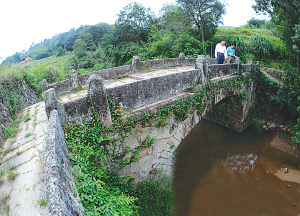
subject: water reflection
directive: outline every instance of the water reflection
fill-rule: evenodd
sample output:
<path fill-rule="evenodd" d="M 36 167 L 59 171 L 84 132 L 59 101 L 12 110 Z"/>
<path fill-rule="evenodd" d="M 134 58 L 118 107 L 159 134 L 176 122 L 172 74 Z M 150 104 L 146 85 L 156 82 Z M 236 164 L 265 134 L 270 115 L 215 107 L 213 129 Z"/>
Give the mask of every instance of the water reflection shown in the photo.
<path fill-rule="evenodd" d="M 174 183 L 175 193 L 175 216 L 181 216 L 208 215 L 212 216 L 217 215 L 244 215 L 298 215 L 300 212 L 300 187 L 298 184 L 283 182 L 278 179 L 272 174 L 274 170 L 287 166 L 297 168 L 300 164 L 298 160 L 283 153 L 273 150 L 268 145 L 272 137 L 272 134 L 260 133 L 254 129 L 250 129 L 242 133 L 237 133 L 204 120 L 202 120 L 191 132 L 181 144 L 177 150 L 175 165 Z"/>

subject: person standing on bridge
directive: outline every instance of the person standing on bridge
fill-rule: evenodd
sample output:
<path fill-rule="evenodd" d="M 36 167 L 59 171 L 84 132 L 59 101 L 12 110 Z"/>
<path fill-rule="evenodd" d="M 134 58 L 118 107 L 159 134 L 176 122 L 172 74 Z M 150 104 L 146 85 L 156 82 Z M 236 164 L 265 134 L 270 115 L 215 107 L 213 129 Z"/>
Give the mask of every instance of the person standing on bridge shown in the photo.
<path fill-rule="evenodd" d="M 235 49 L 235 45 L 236 47 L 235 43 L 232 43 L 230 47 L 227 48 L 228 60 L 227 59 L 226 64 L 230 64 L 235 62 L 235 56 L 236 58 L 235 52 L 236 54 Z"/>
<path fill-rule="evenodd" d="M 216 64 L 223 64 L 225 59 L 226 61 L 228 57 L 228 56 L 226 48 L 226 40 L 224 39 L 222 39 L 221 42 L 216 45 L 215 52 Z"/>

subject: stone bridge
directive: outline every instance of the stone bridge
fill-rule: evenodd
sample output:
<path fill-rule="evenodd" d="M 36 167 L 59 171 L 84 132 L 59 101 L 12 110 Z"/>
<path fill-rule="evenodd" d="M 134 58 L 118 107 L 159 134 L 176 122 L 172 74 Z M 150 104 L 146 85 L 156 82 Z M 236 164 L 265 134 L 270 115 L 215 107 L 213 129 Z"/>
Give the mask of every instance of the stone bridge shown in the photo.
<path fill-rule="evenodd" d="M 172 171 L 174 152 L 182 140 L 199 121 L 203 116 L 213 121 L 219 121 L 208 114 L 229 98 L 237 98 L 239 115 L 233 117 L 233 124 L 221 123 L 227 127 L 240 131 L 247 128 L 246 119 L 249 108 L 254 103 L 255 95 L 255 82 L 250 81 L 247 85 L 241 85 L 237 82 L 232 87 L 217 85 L 231 80 L 235 82 L 238 77 L 247 77 L 259 69 L 259 64 L 241 64 L 238 58 L 235 64 L 221 65 L 214 65 L 214 59 L 204 56 L 198 56 L 198 58 L 187 58 L 181 53 L 178 58 L 146 61 L 140 61 L 138 56 L 133 57 L 132 64 L 79 75 L 73 70 L 71 74 L 71 78 L 54 84 L 49 84 L 44 79 L 42 85 L 46 102 L 23 112 L 27 113 L 32 112 L 33 119 L 38 117 L 43 120 L 43 125 L 48 123 L 44 120 L 48 117 L 49 121 L 47 130 L 38 127 L 33 123 L 34 137 L 39 137 L 39 143 L 34 139 L 30 140 L 22 134 L 17 135 L 15 147 L 2 166 L 9 170 L 11 166 L 10 161 L 18 156 L 22 160 L 23 153 L 36 148 L 41 156 L 39 162 L 33 163 L 39 170 L 38 174 L 29 175 L 28 181 L 41 183 L 37 191 L 18 190 L 11 193 L 10 200 L 11 205 L 15 205 L 14 209 L 8 210 L 11 215 L 19 215 L 15 212 L 23 212 L 23 215 L 84 215 L 82 206 L 78 197 L 74 197 L 76 188 L 72 176 L 72 172 L 67 155 L 68 151 L 64 139 L 63 124 L 72 121 L 82 122 L 83 119 L 91 118 L 93 110 L 100 115 L 104 124 L 108 126 L 113 124 L 111 116 L 110 104 L 114 103 L 123 110 L 123 120 L 138 117 L 150 112 L 155 112 L 162 107 L 190 98 L 204 89 L 211 92 L 210 98 L 206 95 L 206 103 L 200 113 L 196 110 L 190 110 L 189 115 L 183 120 L 179 120 L 172 116 L 167 119 L 165 127 L 145 126 L 138 126 L 129 132 L 125 132 L 121 135 L 126 137 L 125 142 L 119 145 L 119 152 L 124 151 L 124 146 L 131 147 L 131 152 L 123 158 L 131 158 L 135 150 L 139 148 L 147 137 L 155 138 L 155 143 L 141 150 L 139 160 L 131 163 L 117 171 L 123 176 L 130 175 L 139 181 L 148 178 L 154 178 L 163 176 L 172 177 Z M 45 210 L 38 210 L 37 202 L 43 194 L 46 194 L 48 204 Z M 14 181 L 21 182 L 23 174 L 19 174 Z M 23 194 L 24 199 L 20 200 L 17 195 L 18 192 Z M 35 197 L 33 202 L 27 199 L 28 195 Z M 11 146 L 8 140 L 4 146 Z M 114 137 L 121 136 L 118 134 L 110 134 Z M 18 161 L 22 166 L 25 161 Z M 242 94 L 247 95 L 241 99 Z M 13 189 L 4 189 L 8 191 Z M 12 187 L 11 183 L 7 184 Z"/>
<path fill-rule="evenodd" d="M 48 85 L 47 81 L 43 79 L 43 89 L 45 93 L 46 112 L 49 118 L 52 109 L 57 109 L 63 123 L 75 120 L 78 122 L 82 122 L 82 117 L 87 118 L 91 117 L 91 107 L 92 105 L 101 117 L 102 115 L 104 124 L 111 125 L 111 120 L 108 99 L 127 111 L 130 116 L 154 110 L 169 103 L 191 96 L 192 94 L 185 90 L 196 87 L 198 90 L 203 88 L 208 83 L 214 83 L 236 77 L 238 73 L 244 74 L 252 71 L 257 66 L 252 64 L 245 65 L 241 65 L 238 58 L 236 64 L 220 65 L 211 64 L 214 60 L 201 55 L 196 59 L 185 59 L 184 54 L 180 54 L 179 58 L 147 61 L 139 61 L 139 57 L 135 56 L 131 65 L 124 66 L 106 69 L 81 75 L 77 75 L 75 69 L 71 73 L 71 79 L 65 80 L 61 82 Z M 212 103 L 216 104 L 227 96 L 221 90 Z M 249 107 L 244 104 L 244 117 Z M 236 128 L 240 131 L 244 128 Z"/>

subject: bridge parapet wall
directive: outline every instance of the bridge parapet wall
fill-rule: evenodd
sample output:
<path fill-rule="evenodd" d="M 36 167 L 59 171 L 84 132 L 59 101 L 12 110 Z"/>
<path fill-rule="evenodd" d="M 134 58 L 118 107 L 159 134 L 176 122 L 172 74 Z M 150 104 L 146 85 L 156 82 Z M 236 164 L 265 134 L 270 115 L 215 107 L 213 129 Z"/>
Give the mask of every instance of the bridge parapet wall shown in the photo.
<path fill-rule="evenodd" d="M 93 72 L 85 74 L 78 75 L 78 85 L 82 86 L 86 85 L 88 80 L 90 76 L 94 75 L 98 75 L 103 79 L 107 79 L 107 80 L 125 76 L 127 76 L 133 73 L 146 71 L 150 69 L 164 67 L 174 67 L 188 64 L 191 65 L 195 64 L 195 59 L 189 59 L 185 58 L 184 54 L 182 52 L 178 58 L 174 58 L 155 60 L 139 61 L 139 58 L 133 61 L 132 65 L 126 65 L 117 67 L 109 68 Z M 53 88 L 56 90 L 57 94 L 61 94 L 70 91 L 74 90 L 74 85 L 71 78 L 52 84 L 48 84 L 46 80 L 43 80 L 43 91 Z"/>
<path fill-rule="evenodd" d="M 74 194 L 78 194 L 76 190 L 76 186 L 72 177 L 72 173 L 68 156 L 68 150 L 65 142 L 63 129 L 62 127 L 60 118 L 57 110 L 53 109 L 50 112 L 47 135 L 46 139 L 45 162 L 45 183 L 47 202 L 48 209 L 51 216 L 62 216 L 60 215 L 71 216 L 76 215 L 80 216 L 84 216 L 84 210 L 80 200 L 79 196 L 74 196 Z"/>
<path fill-rule="evenodd" d="M 197 84 L 200 88 L 210 79 L 241 73 L 249 72 L 257 66 L 252 64 L 244 65 L 237 64 L 219 65 L 208 65 L 208 59 L 204 56 L 199 56 L 195 61 L 196 65 L 196 69 L 168 74 L 163 76 L 151 77 L 125 84 L 123 84 L 106 88 L 100 88 L 104 90 L 102 97 L 107 101 L 107 96 L 116 104 L 124 108 L 130 109 L 138 105 L 144 104 L 150 101 L 158 99 L 166 95 L 172 94 L 193 87 Z M 95 97 L 91 97 L 91 94 L 90 94 L 77 98 L 63 104 L 63 109 L 59 109 L 65 112 L 64 118 L 68 121 L 77 120 L 81 121 L 83 116 L 89 118 L 92 112 L 90 108 L 91 104 L 99 104 L 97 103 L 103 99 Z M 78 76 L 76 80 L 81 83 L 88 77 L 101 77 L 97 72 L 91 73 L 83 79 L 82 77 Z M 139 64 L 139 59 L 135 58 L 131 67 L 134 68 Z M 107 116 L 108 111 L 104 113 L 98 112 L 102 116 Z M 160 64 L 159 61 L 149 61 L 155 64 Z M 177 61 L 178 65 L 179 63 L 178 59 L 170 64 L 172 64 Z M 73 86 L 71 80 L 68 85 Z M 180 56 L 182 62 L 183 60 L 184 56 Z M 166 60 L 162 60 L 161 62 L 166 62 Z M 101 85 L 103 87 L 103 81 Z"/>
<path fill-rule="evenodd" d="M 201 71 L 197 70 L 186 71 L 186 72 L 171 74 L 165 76 L 157 77 L 153 77 L 148 79 L 140 80 L 136 82 L 131 83 L 105 89 L 107 96 L 116 104 L 120 105 L 124 108 L 128 108 L 129 109 L 141 104 L 147 103 L 149 101 L 157 99 L 166 95 L 170 94 L 186 89 L 193 87 L 194 85 L 199 79 L 201 75 Z M 96 98 L 91 98 L 90 95 L 88 95 L 75 99 L 63 104 L 64 105 L 65 117 L 67 121 L 77 120 L 81 121 L 83 115 L 87 118 L 91 117 L 91 112 L 90 105 L 94 103 L 93 101 L 101 101 Z M 98 114 L 102 115 L 101 113 Z"/>
<path fill-rule="evenodd" d="M 117 104 L 121 104 L 127 108 L 131 108 L 137 105 L 145 103 L 151 100 L 159 98 L 165 95 L 170 94 L 186 89 L 190 88 L 199 80 L 200 74 L 200 70 L 192 70 L 179 73 L 171 74 L 164 76 L 158 77 L 154 77 L 147 79 L 127 84 L 112 88 L 107 88 L 108 97 Z"/>

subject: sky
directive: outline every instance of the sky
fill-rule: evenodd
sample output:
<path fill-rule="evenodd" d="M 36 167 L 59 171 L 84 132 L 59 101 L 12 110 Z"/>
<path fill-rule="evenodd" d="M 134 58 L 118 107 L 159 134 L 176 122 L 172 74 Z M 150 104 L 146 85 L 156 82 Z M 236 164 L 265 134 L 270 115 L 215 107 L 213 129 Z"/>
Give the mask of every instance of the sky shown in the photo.
<path fill-rule="evenodd" d="M 1 11 L 0 16 L 0 64 L 6 57 L 23 50 L 27 50 L 33 42 L 38 43 L 57 34 L 68 31 L 72 28 L 77 28 L 83 25 L 92 25 L 101 22 L 112 24 L 116 21 L 118 14 L 123 7 L 130 3 L 134 2 L 134 0 L 114 0 L 107 1 L 99 0 L 25 0 L 0 0 Z M 225 26 L 240 26 L 244 24 L 253 17 L 259 18 L 255 13 L 252 7 L 254 0 L 226 0 L 226 13 L 223 17 L 223 22 Z M 164 4 L 177 2 L 174 0 L 135 0 L 137 2 L 142 4 L 146 7 L 151 8 L 157 15 Z"/>

